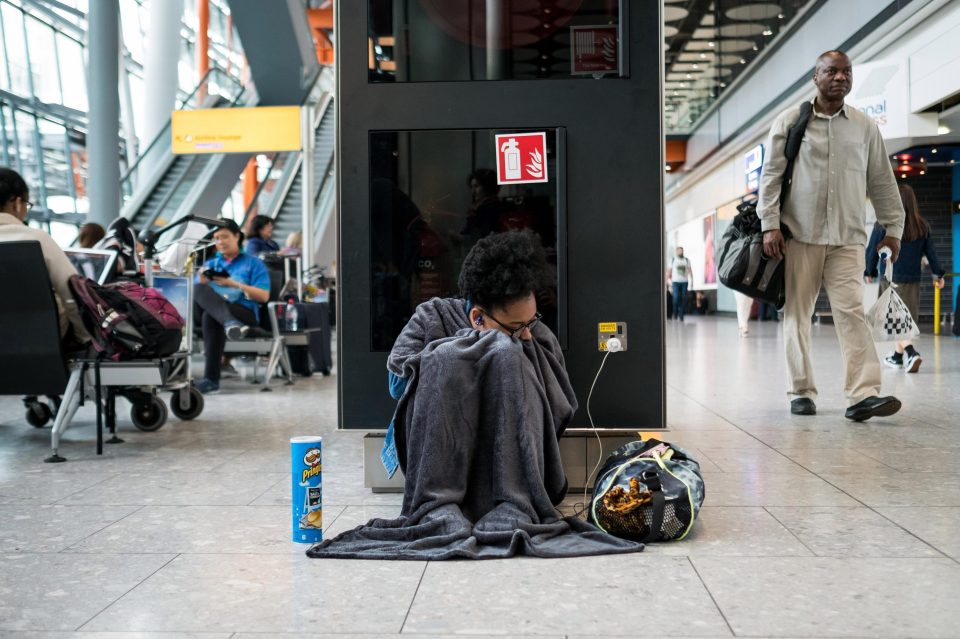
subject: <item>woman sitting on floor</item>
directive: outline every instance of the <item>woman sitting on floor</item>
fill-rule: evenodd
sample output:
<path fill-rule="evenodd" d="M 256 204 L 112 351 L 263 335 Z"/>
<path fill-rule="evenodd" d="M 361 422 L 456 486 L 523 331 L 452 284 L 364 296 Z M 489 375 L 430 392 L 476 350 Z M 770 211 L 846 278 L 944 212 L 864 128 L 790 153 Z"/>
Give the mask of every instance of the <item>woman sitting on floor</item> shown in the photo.
<path fill-rule="evenodd" d="M 395 343 L 388 360 L 392 392 L 400 397 L 384 458 L 394 458 L 405 474 L 404 500 L 399 519 L 379 519 L 310 548 L 309 557 L 437 560 L 457 557 L 494 558 L 523 554 L 552 557 L 634 552 L 643 548 L 642 544 L 617 539 L 578 519 L 564 519 L 556 509 L 568 490 L 557 441 L 576 412 L 577 403 L 566 372 L 559 343 L 537 312 L 536 293 L 544 287 L 546 263 L 542 246 L 533 233 L 513 231 L 480 239 L 465 259 L 459 279 L 463 299 L 434 299 L 420 305 Z"/>

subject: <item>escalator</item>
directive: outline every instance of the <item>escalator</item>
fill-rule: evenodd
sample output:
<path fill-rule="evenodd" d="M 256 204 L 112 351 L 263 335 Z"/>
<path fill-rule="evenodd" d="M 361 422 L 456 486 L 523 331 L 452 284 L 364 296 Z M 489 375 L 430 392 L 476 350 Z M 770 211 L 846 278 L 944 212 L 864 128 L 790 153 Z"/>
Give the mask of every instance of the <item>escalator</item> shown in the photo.
<path fill-rule="evenodd" d="M 336 121 L 334 104 L 331 99 L 315 130 L 314 151 L 314 192 L 312 197 L 315 202 L 322 189 L 324 181 L 332 166 L 333 155 L 335 146 L 335 131 Z M 291 232 L 302 229 L 303 184 L 302 171 L 298 171 L 291 185 L 274 216 L 274 232 L 278 238 L 286 238 Z"/>
<path fill-rule="evenodd" d="M 247 217 L 257 214 L 274 218 L 274 239 L 282 244 L 291 232 L 303 230 L 303 200 L 304 194 L 301 152 L 288 152 L 277 154 L 262 181 L 247 211 Z M 314 174 L 312 199 L 315 205 L 327 202 L 319 197 L 331 183 L 335 145 L 336 115 L 332 94 L 324 92 L 317 101 L 314 135 Z M 316 221 L 329 217 L 329 210 L 316 208 Z"/>
<path fill-rule="evenodd" d="M 247 156 L 242 154 L 214 154 L 176 155 L 172 154 L 171 125 L 169 121 L 122 179 L 123 207 L 120 215 L 130 219 L 134 228 L 160 227 L 198 209 L 219 211 L 247 160 Z M 255 94 L 246 90 L 233 78 L 215 69 L 204 77 L 194 90 L 181 104 L 179 108 L 229 108 L 239 106 L 252 106 L 256 99 Z"/>

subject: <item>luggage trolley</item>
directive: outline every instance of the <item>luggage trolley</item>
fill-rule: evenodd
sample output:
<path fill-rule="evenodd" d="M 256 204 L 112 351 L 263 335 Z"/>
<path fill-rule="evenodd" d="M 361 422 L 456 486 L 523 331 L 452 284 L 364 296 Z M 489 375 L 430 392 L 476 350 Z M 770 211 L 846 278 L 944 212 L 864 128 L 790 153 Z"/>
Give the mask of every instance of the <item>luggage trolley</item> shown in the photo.
<path fill-rule="evenodd" d="M 104 424 L 110 430 L 111 438 L 105 443 L 122 443 L 116 434 L 116 395 L 124 396 L 132 405 L 130 416 L 133 423 L 139 430 L 149 432 L 157 430 L 167 422 L 168 410 L 156 391 L 171 391 L 170 410 L 181 420 L 193 420 L 203 412 L 204 397 L 192 384 L 190 361 L 193 344 L 193 258 L 186 259 L 181 273 L 155 272 L 156 239 L 162 234 L 184 223 L 194 221 L 219 227 L 218 221 L 188 216 L 158 231 L 146 230 L 139 238 L 144 244 L 144 285 L 158 288 L 171 302 L 185 320 L 185 336 L 177 353 L 163 358 L 115 362 L 92 358 L 79 358 L 69 362 L 70 374 L 51 433 L 52 455 L 44 461 L 53 462 L 65 461 L 58 453 L 60 438 L 85 398 L 95 399 L 97 408 L 97 455 L 102 454 Z M 184 242 L 178 240 L 168 246 Z"/>

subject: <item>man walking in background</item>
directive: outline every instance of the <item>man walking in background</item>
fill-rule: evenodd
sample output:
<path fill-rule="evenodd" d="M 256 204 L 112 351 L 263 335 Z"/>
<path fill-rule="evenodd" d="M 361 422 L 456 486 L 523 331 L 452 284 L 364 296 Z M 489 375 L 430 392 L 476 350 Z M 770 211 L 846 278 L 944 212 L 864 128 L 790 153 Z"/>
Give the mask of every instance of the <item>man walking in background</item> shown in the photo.
<path fill-rule="evenodd" d="M 895 414 L 902 405 L 896 397 L 880 397 L 881 377 L 880 361 L 864 316 L 863 293 L 864 247 L 867 242 L 865 200 L 870 197 L 879 222 L 888 232 L 877 248 L 889 247 L 896 261 L 905 218 L 892 168 L 879 129 L 872 119 L 843 101 L 852 88 L 852 63 L 842 51 L 827 51 L 817 59 L 813 79 L 818 92 L 794 168 L 789 193 L 781 211 L 780 198 L 787 162 L 784 152 L 788 129 L 799 119 L 799 106 L 780 115 L 772 126 L 767 146 L 769 153 L 761 178 L 758 212 L 762 222 L 765 255 L 785 259 L 785 284 L 784 335 L 792 414 L 815 415 L 817 391 L 810 359 L 811 316 L 822 284 L 827 290 L 846 368 L 845 393 L 849 403 L 845 416 L 854 421 Z M 780 230 L 781 221 L 793 233 L 787 241 Z"/>

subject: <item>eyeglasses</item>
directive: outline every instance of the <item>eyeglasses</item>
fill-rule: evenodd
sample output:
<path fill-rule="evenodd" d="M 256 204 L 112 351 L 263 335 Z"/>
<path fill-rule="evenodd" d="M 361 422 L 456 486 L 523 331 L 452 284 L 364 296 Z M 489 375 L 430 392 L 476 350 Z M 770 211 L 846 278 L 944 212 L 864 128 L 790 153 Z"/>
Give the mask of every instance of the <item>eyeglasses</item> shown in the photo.
<path fill-rule="evenodd" d="M 489 313 L 485 312 L 486 316 L 491 319 L 508 333 L 511 338 L 515 337 L 524 331 L 528 329 L 532 331 L 542 318 L 541 313 L 537 312 L 532 319 L 518 328 L 513 328 L 504 324 L 498 320 Z"/>

